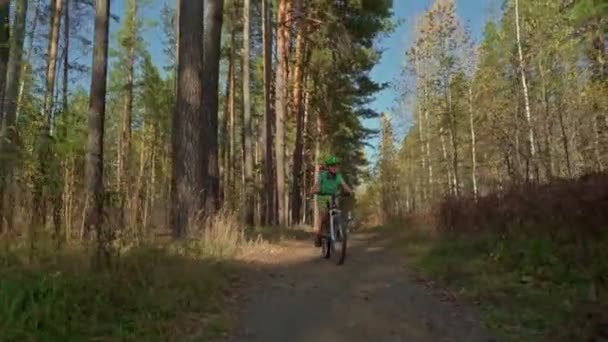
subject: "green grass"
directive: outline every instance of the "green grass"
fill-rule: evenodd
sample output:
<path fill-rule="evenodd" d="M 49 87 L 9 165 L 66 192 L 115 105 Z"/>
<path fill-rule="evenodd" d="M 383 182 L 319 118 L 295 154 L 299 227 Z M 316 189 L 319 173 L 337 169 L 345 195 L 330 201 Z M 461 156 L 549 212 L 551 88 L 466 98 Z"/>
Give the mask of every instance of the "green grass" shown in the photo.
<path fill-rule="evenodd" d="M 457 234 L 439 237 L 419 232 L 406 232 L 394 227 L 385 229 L 396 238 L 393 246 L 401 251 L 415 270 L 427 278 L 435 280 L 451 289 L 454 293 L 476 304 L 488 329 L 497 335 L 498 340 L 513 341 L 562 340 L 567 341 L 580 340 L 591 335 L 596 323 L 608 323 L 608 299 L 605 295 L 590 301 L 591 286 L 594 275 L 607 275 L 608 249 L 608 237 L 591 240 L 589 253 L 585 256 L 580 245 L 570 240 L 558 241 L 536 236 L 523 236 L 519 238 L 503 239 L 491 234 L 468 236 Z"/>
<path fill-rule="evenodd" d="M 19 251 L 4 251 L 0 257 L 0 333 L 1 341 L 76 341 L 89 340 L 112 341 L 172 341 L 205 340 L 226 330 L 226 322 L 222 308 L 224 295 L 230 284 L 229 278 L 230 266 L 196 251 L 196 247 L 183 248 L 151 246 L 138 248 L 115 259 L 112 269 L 103 271 L 93 271 L 89 266 L 90 256 L 82 250 L 76 249 L 50 257 L 35 263 L 23 262 Z"/>

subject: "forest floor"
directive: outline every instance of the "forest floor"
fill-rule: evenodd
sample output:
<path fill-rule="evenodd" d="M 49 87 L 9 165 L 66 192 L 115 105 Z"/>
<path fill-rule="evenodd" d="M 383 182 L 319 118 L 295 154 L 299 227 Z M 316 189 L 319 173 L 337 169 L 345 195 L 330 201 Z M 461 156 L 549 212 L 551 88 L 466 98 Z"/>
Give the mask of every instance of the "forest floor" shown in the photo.
<path fill-rule="evenodd" d="M 238 296 L 233 302 L 235 311 L 232 332 L 224 338 L 230 341 L 298 342 L 325 341 L 494 341 L 486 336 L 470 308 L 458 304 L 448 292 L 414 275 L 404 263 L 403 258 L 390 250 L 391 241 L 386 235 L 376 231 L 359 232 L 352 235 L 345 264 L 338 266 L 330 260 L 321 259 L 319 249 L 313 247 L 311 235 L 301 231 L 294 236 L 274 242 L 280 248 L 268 253 L 258 253 L 246 256 L 242 286 Z"/>

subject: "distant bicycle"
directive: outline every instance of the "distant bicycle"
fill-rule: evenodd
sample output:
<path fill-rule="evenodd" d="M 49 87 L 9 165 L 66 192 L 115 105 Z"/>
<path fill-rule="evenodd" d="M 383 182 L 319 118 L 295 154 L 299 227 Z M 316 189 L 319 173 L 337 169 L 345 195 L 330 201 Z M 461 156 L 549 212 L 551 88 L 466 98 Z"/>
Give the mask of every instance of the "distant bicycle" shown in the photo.
<path fill-rule="evenodd" d="M 348 236 L 348 225 L 352 220 L 351 211 L 347 212 L 346 219 L 342 218 L 342 212 L 338 204 L 338 196 L 334 195 L 331 195 L 331 199 L 328 203 L 329 223 L 328 231 L 321 237 L 321 246 L 322 258 L 329 259 L 333 256 L 337 265 L 341 265 L 344 263 L 346 256 Z"/>

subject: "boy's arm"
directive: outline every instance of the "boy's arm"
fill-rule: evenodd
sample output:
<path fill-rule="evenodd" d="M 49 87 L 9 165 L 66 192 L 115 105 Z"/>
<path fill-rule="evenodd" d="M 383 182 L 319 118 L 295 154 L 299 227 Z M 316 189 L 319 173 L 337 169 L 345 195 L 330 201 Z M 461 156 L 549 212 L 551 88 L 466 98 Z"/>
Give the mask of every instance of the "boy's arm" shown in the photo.
<path fill-rule="evenodd" d="M 344 191 L 350 194 L 352 193 L 352 189 L 346 184 L 347 183 L 343 181 L 341 184 Z"/>
<path fill-rule="evenodd" d="M 342 188 L 346 193 L 350 194 L 352 193 L 352 189 L 350 187 L 345 181 L 341 175 L 340 176 L 340 183 L 342 187 Z"/>

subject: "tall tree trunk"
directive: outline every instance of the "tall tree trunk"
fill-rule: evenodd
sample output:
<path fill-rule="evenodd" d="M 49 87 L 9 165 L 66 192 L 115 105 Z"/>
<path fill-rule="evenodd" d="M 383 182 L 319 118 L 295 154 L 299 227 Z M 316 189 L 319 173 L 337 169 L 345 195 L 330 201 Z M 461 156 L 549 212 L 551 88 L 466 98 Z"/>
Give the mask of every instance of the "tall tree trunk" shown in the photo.
<path fill-rule="evenodd" d="M 315 129 L 315 147 L 314 158 L 315 162 L 314 166 L 313 183 L 315 178 L 319 174 L 320 168 L 319 169 L 320 151 L 321 140 L 322 128 L 322 123 L 319 110 L 316 114 Z M 313 207 L 313 227 L 319 227 L 318 223 L 319 217 L 319 209 L 318 202 L 315 195 Z"/>
<path fill-rule="evenodd" d="M 53 100 L 56 72 L 59 33 L 61 22 L 62 14 L 63 0 L 53 0 L 53 11 L 50 36 L 49 40 L 47 68 L 46 69 L 46 88 L 44 100 L 44 114 L 47 120 L 46 127 L 48 134 L 52 134 L 54 117 L 53 110 L 54 105 Z"/>
<path fill-rule="evenodd" d="M 63 18 L 64 22 L 63 26 L 64 30 L 63 70 L 62 91 L 62 115 L 67 115 L 68 111 L 69 60 L 69 50 L 70 46 L 69 41 L 70 26 L 69 17 L 69 0 L 64 0 L 64 5 Z M 65 203 L 63 194 L 65 191 L 54 190 L 53 199 L 52 198 L 53 206 L 54 236 L 58 249 L 66 241 L 67 235 L 67 231 L 61 233 L 62 221 L 62 211 Z M 54 170 L 57 181 L 63 178 L 60 176 L 61 170 L 57 169 Z M 65 188 L 70 185 L 64 181 L 61 185 Z M 61 165 L 61 161 L 57 161 L 56 166 Z M 65 220 L 69 219 L 64 216 Z M 67 165 L 67 159 L 65 162 Z"/>
<path fill-rule="evenodd" d="M 470 86 L 468 90 L 469 120 L 471 143 L 471 153 L 472 163 L 471 176 L 472 178 L 473 194 L 476 201 L 478 196 L 477 181 L 477 169 L 476 146 L 476 139 L 474 121 L 473 101 L 472 90 Z"/>
<path fill-rule="evenodd" d="M 37 0 L 35 6 L 34 17 L 32 21 L 32 26 L 31 30 L 28 34 L 29 44 L 26 55 L 22 60 L 29 61 L 34 47 L 34 37 L 38 23 L 40 15 L 41 0 Z M 18 117 L 20 112 L 24 90 L 25 84 L 25 80 L 23 77 L 20 82 L 19 87 L 16 104 L 16 117 Z M 21 71 L 21 75 L 26 75 L 30 63 L 23 63 Z"/>
<path fill-rule="evenodd" d="M 545 79 L 545 71 L 540 59 L 538 62 L 538 70 L 541 82 L 542 93 L 544 113 L 544 140 L 545 172 L 547 181 L 551 181 L 555 175 L 555 168 L 552 151 L 553 140 L 552 135 L 551 113 L 550 108 L 549 97 L 546 80 Z"/>
<path fill-rule="evenodd" d="M 10 6 L 11 0 L 4 0 L 0 2 L 0 18 L 2 21 L 0 29 L 0 121 L 3 120 L 4 110 L 2 107 L 4 103 L 7 77 L 7 66 L 10 54 Z"/>
<path fill-rule="evenodd" d="M 515 162 L 514 168 L 514 173 L 519 182 L 521 179 L 522 171 L 523 169 L 522 164 L 521 153 L 520 130 L 520 124 L 518 115 L 519 111 L 519 107 L 517 107 L 515 112 L 514 119 L 514 129 L 515 127 L 514 136 Z M 526 173 L 526 177 L 529 177 L 528 173 Z"/>
<path fill-rule="evenodd" d="M 425 75 L 422 80 L 423 84 L 424 111 L 424 124 L 426 128 L 426 134 L 424 138 L 427 165 L 428 181 L 428 192 L 429 198 L 432 198 L 434 191 L 433 164 L 431 159 L 430 144 L 430 130 L 431 130 L 429 109 L 430 103 L 429 98 L 428 81 L 426 75 L 428 72 L 428 63 L 425 63 Z"/>
<path fill-rule="evenodd" d="M 238 19 L 238 9 L 237 0 L 234 0 L 232 4 L 231 37 L 230 63 L 232 66 L 232 72 L 229 76 L 229 93 L 228 97 L 229 105 L 229 133 L 230 137 L 229 164 L 229 168 L 228 172 L 230 192 L 231 194 L 236 188 L 235 186 L 236 182 L 236 174 L 235 170 L 236 166 L 236 119 L 235 95 L 236 89 L 236 46 L 237 42 L 236 35 L 237 31 L 236 27 L 236 23 Z"/>
<path fill-rule="evenodd" d="M 203 84 L 202 80 L 203 64 L 201 57 L 203 53 L 203 33 L 204 3 L 197 1 L 180 1 L 179 31 L 184 34 L 179 34 L 178 84 L 175 113 L 173 117 L 172 142 L 172 188 L 171 225 L 174 238 L 185 238 L 190 220 L 196 220 L 203 207 L 203 192 L 205 188 L 206 162 L 203 140 L 203 135 L 206 131 L 203 126 L 207 124 L 203 118 Z"/>
<path fill-rule="evenodd" d="M 566 169 L 568 177 L 572 177 L 573 174 L 572 169 L 571 162 L 570 149 L 568 135 L 566 130 L 564 116 L 563 111 L 559 107 L 557 111 L 558 113 L 559 124 L 560 126 L 561 138 L 565 156 L 567 169 Z"/>
<path fill-rule="evenodd" d="M 443 127 L 439 127 L 439 133 L 440 139 L 443 158 L 444 163 L 446 167 L 447 173 L 446 178 L 447 176 L 447 193 L 448 195 L 452 195 L 452 180 L 453 182 L 452 168 L 448 159 L 447 150 L 445 140 L 445 131 Z"/>
<path fill-rule="evenodd" d="M 420 144 L 420 153 L 421 177 L 421 182 L 420 182 L 422 189 L 421 193 L 421 197 L 423 205 L 426 200 L 426 194 L 427 188 L 422 180 L 425 178 L 423 174 L 426 168 L 425 150 L 425 146 L 424 141 L 425 141 L 423 115 L 423 109 L 422 102 L 424 99 L 421 95 L 417 100 L 417 114 L 418 132 Z M 414 52 L 416 75 L 417 79 L 416 82 L 419 83 L 421 78 L 420 74 L 421 70 L 420 71 L 419 54 L 417 48 Z M 417 94 L 420 95 L 420 87 L 421 86 L 417 85 L 416 90 Z"/>
<path fill-rule="evenodd" d="M 531 162 L 533 171 L 536 177 L 538 172 L 537 166 L 535 142 L 534 131 L 529 100 L 525 63 L 522 49 L 520 29 L 519 4 L 519 0 L 515 0 L 516 35 L 518 51 L 519 66 L 524 97 L 525 109 L 525 115 L 527 124 L 528 138 L 528 144 Z"/>
<path fill-rule="evenodd" d="M 264 139 L 265 145 L 264 149 L 265 155 L 264 169 L 265 199 L 265 223 L 269 225 L 277 223 L 274 208 L 274 202 L 275 184 L 273 176 L 272 124 L 274 119 L 271 106 L 271 89 L 272 67 L 272 41 L 270 0 L 262 0 L 263 30 L 263 53 L 264 65 L 263 69 L 264 74 L 263 78 L 264 88 Z"/>
<path fill-rule="evenodd" d="M 2 113 L 0 123 L 0 235 L 4 230 L 4 222 L 6 219 L 8 231 L 13 231 L 13 211 L 15 204 L 14 198 L 13 173 L 14 164 L 19 157 L 18 134 L 16 126 L 16 100 L 18 88 L 21 76 L 20 74 L 28 4 L 28 0 L 18 0 L 15 4 L 15 12 L 12 36 L 10 38 L 10 50 L 7 68 L 5 93 L 4 94 L 4 104 L 2 107 Z"/>
<path fill-rule="evenodd" d="M 73 223 L 72 225 L 73 217 L 73 195 L 75 190 L 74 187 L 75 157 L 74 156 L 67 158 L 64 162 L 64 186 L 62 202 L 64 203 L 63 210 L 64 224 L 65 226 L 63 240 L 69 241 L 72 233 Z"/>
<path fill-rule="evenodd" d="M 294 225 L 300 223 L 302 216 L 302 173 L 303 159 L 304 117 L 303 97 L 304 85 L 303 69 L 304 67 L 304 49 L 303 24 L 301 19 L 297 19 L 297 31 L 295 57 L 295 62 L 293 78 L 292 112 L 296 120 L 296 138 L 293 156 L 292 195 L 291 204 L 291 221 Z"/>
<path fill-rule="evenodd" d="M 295 66 L 293 76 L 292 112 L 296 120 L 296 131 L 295 146 L 293 154 L 292 196 L 291 202 L 292 204 L 291 221 L 294 225 L 301 223 L 302 215 L 301 216 L 302 198 L 303 154 L 304 109 L 303 104 L 304 78 L 303 74 L 304 62 L 304 25 L 301 17 L 302 5 L 302 0 L 296 0 L 296 11 L 298 16 L 296 23 L 297 32 L 295 54 Z"/>
<path fill-rule="evenodd" d="M 65 0 L 64 8 L 64 42 L 63 79 L 63 112 L 65 115 L 68 111 L 68 102 L 69 92 L 68 88 L 69 84 L 69 63 L 70 33 L 70 13 L 69 8 L 70 4 L 70 0 Z"/>
<path fill-rule="evenodd" d="M 263 215 L 263 195 L 262 191 L 263 185 L 263 178 L 262 165 L 264 140 L 263 139 L 263 117 L 259 115 L 255 117 L 253 126 L 254 134 L 254 149 L 255 153 L 254 162 L 254 181 L 255 215 L 256 224 L 261 226 L 264 222 Z"/>
<path fill-rule="evenodd" d="M 116 176 L 118 187 L 118 191 L 121 197 L 120 210 L 120 228 L 124 229 L 126 225 L 132 222 L 125 222 L 125 211 L 129 197 L 129 185 L 132 181 L 130 173 L 131 154 L 132 146 L 131 148 L 133 104 L 134 79 L 135 53 L 135 46 L 137 38 L 137 17 L 138 13 L 137 6 L 137 0 L 129 0 L 126 4 L 126 20 L 129 21 L 125 24 L 127 31 L 121 42 L 122 47 L 127 51 L 125 63 L 126 71 L 126 77 L 123 114 L 122 119 L 122 128 L 119 140 L 118 171 Z"/>
<path fill-rule="evenodd" d="M 305 84 L 304 104 L 303 123 L 302 150 L 302 156 L 303 164 L 301 172 L 302 175 L 301 178 L 303 202 L 302 215 L 302 223 L 307 224 L 307 219 L 309 207 L 308 200 L 307 202 L 306 197 L 308 186 L 307 177 L 307 173 L 309 162 L 306 158 L 306 154 L 308 137 L 308 124 L 310 109 L 310 92 L 308 88 L 310 83 L 309 79 L 310 79 L 308 72 Z"/>
<path fill-rule="evenodd" d="M 205 216 L 213 215 L 219 207 L 219 160 L 218 151 L 219 147 L 218 140 L 218 90 L 221 43 L 221 33 L 223 14 L 223 0 L 205 0 L 204 19 L 203 84 L 203 88 L 206 92 L 202 99 L 203 107 L 203 126 L 201 130 L 204 154 L 203 165 L 206 169 L 205 173 L 204 201 Z"/>
<path fill-rule="evenodd" d="M 53 134 L 54 112 L 54 94 L 56 75 L 57 58 L 59 33 L 61 23 L 63 0 L 54 0 L 53 4 L 51 26 L 48 49 L 48 57 L 46 71 L 46 87 L 43 106 L 43 111 L 46 121 L 40 133 L 40 145 L 38 148 L 39 174 L 34 182 L 33 207 L 34 216 L 32 214 L 31 229 L 37 229 L 46 225 L 47 214 L 46 201 L 44 192 L 47 182 L 46 177 L 54 166 L 52 164 L 52 141 L 48 138 Z"/>
<path fill-rule="evenodd" d="M 452 150 L 452 158 L 453 180 L 453 189 L 455 197 L 460 195 L 460 182 L 458 170 L 458 148 L 457 133 L 456 120 L 455 115 L 453 111 L 452 98 L 451 92 L 449 88 L 449 82 L 448 84 L 448 97 L 448 111 L 450 126 L 450 131 L 449 131 Z"/>
<path fill-rule="evenodd" d="M 146 152 L 147 148 L 145 130 L 145 124 L 143 130 L 144 133 L 141 139 L 140 152 L 139 169 L 135 184 L 135 188 L 133 192 L 133 197 L 131 201 L 134 211 L 133 218 L 137 231 L 137 238 L 142 240 L 145 227 L 145 218 L 144 216 L 147 199 L 146 189 L 145 191 L 144 186 L 147 190 L 150 186 L 144 183 L 144 177 L 147 164 L 148 153 Z"/>
<path fill-rule="evenodd" d="M 243 47 L 242 51 L 243 89 L 244 120 L 243 124 L 245 163 L 244 167 L 245 181 L 245 201 L 244 205 L 245 211 L 245 223 L 252 227 L 254 223 L 254 207 L 255 203 L 254 199 L 253 178 L 253 137 L 251 112 L 250 89 L 250 67 L 249 63 L 250 43 L 250 0 L 244 0 L 243 5 Z"/>
<path fill-rule="evenodd" d="M 149 186 L 146 186 L 145 195 L 145 199 L 143 217 L 142 224 L 144 229 L 148 230 L 149 214 L 155 203 L 154 199 L 156 191 L 156 181 L 156 159 L 157 157 L 155 145 L 153 143 L 151 146 L 150 158 L 151 164 L 148 172 L 150 180 Z M 155 125 L 154 135 L 152 135 L 156 138 L 152 141 L 156 141 L 157 130 Z"/>
<path fill-rule="evenodd" d="M 233 87 L 232 84 L 234 80 L 234 68 L 233 51 L 234 47 L 231 45 L 229 52 L 229 62 L 226 81 L 225 96 L 222 127 L 222 142 L 223 148 L 222 152 L 223 164 L 223 175 L 222 179 L 223 203 L 228 198 L 231 188 L 231 180 L 230 175 L 232 171 L 231 156 L 231 116 L 232 112 L 231 101 L 232 94 L 231 93 Z"/>
<path fill-rule="evenodd" d="M 277 19 L 277 65 L 275 87 L 275 95 L 276 129 L 275 140 L 276 162 L 276 181 L 277 203 L 277 223 L 282 226 L 287 225 L 285 178 L 285 121 L 286 102 L 287 59 L 289 47 L 289 24 L 287 20 L 288 13 L 289 0 L 279 0 Z"/>
<path fill-rule="evenodd" d="M 175 47 L 174 45 L 175 52 L 174 71 L 175 75 L 174 84 L 174 95 L 177 96 L 178 82 L 177 80 L 179 55 L 180 27 L 179 21 L 181 10 L 181 0 L 175 0 L 176 11 L 175 16 L 175 20 L 174 24 L 175 24 L 174 30 L 175 34 Z"/>
<path fill-rule="evenodd" d="M 110 5 L 109 0 L 96 0 L 96 13 L 94 35 L 93 60 L 88 123 L 89 130 L 87 148 L 87 156 L 85 172 L 85 180 L 87 191 L 86 197 L 87 203 L 86 217 L 84 224 L 84 233 L 88 234 L 92 229 L 96 232 L 97 244 L 97 263 L 101 264 L 104 260 L 109 263 L 109 243 L 111 238 L 109 228 L 103 224 L 103 200 L 104 196 L 103 175 L 103 149 L 107 69 L 108 47 L 108 40 Z"/>

